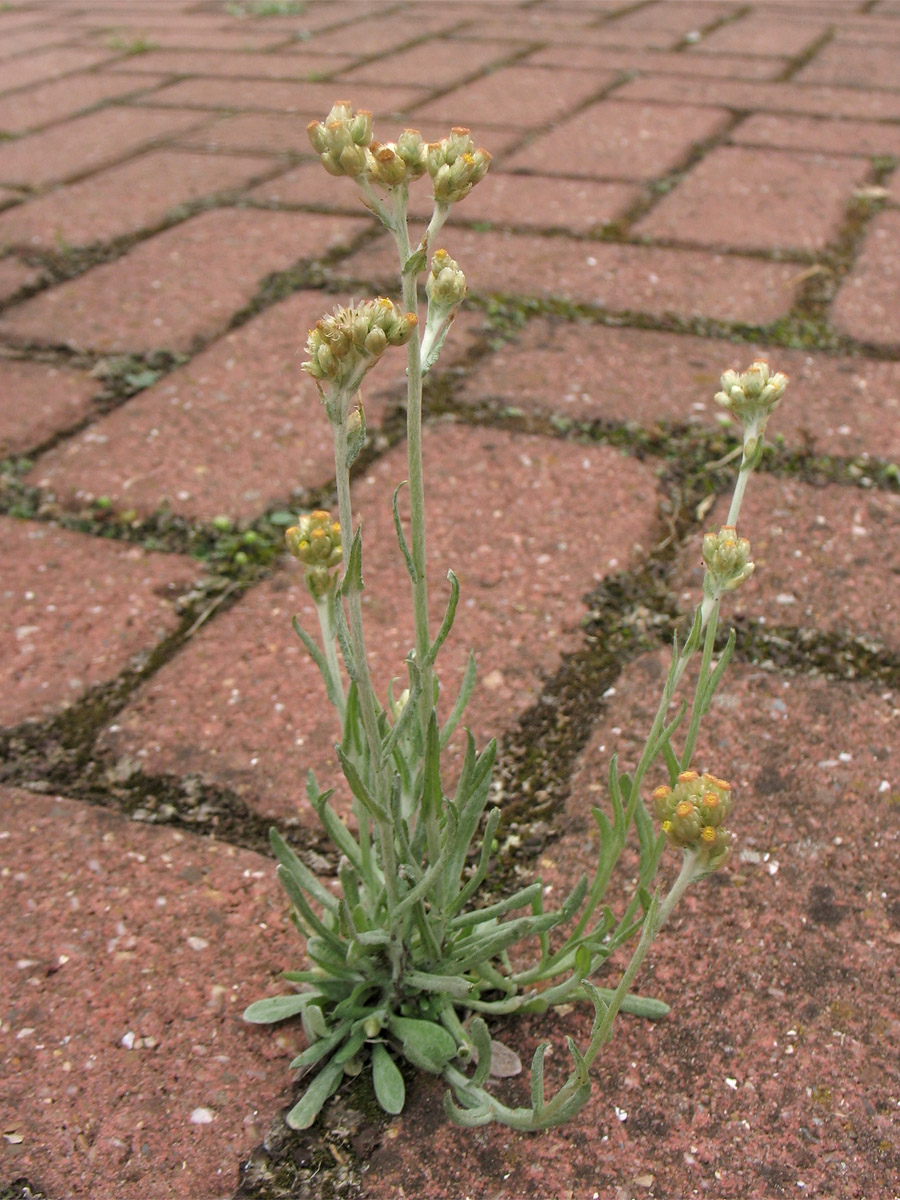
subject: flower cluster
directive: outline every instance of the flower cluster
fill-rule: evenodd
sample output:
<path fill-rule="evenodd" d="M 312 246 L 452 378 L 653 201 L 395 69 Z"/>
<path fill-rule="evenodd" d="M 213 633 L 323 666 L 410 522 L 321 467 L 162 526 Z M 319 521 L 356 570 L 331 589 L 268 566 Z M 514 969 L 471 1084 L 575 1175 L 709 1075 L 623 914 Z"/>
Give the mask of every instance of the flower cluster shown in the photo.
<path fill-rule="evenodd" d="M 468 129 L 454 128 L 450 135 L 435 143 L 426 143 L 417 129 L 405 129 L 395 142 L 381 143 L 373 139 L 372 113 L 366 110 L 354 110 L 350 102 L 341 100 L 335 103 L 324 121 L 312 121 L 307 128 L 310 141 L 326 170 L 334 176 L 345 175 L 390 189 L 413 181 L 428 173 L 433 180 L 435 200 L 444 207 L 464 198 L 486 173 L 492 157 L 487 151 L 475 147 Z"/>
<path fill-rule="evenodd" d="M 366 372 L 374 365 L 388 345 L 402 345 L 408 341 L 418 320 L 415 313 L 404 313 L 389 299 L 382 297 L 355 305 L 336 308 L 333 314 L 322 318 L 309 333 L 305 349 L 309 357 L 301 366 L 317 380 L 327 382 L 340 391 L 346 393 L 355 392 Z"/>
<path fill-rule="evenodd" d="M 729 783 L 710 774 L 687 770 L 678 775 L 675 788 L 662 785 L 653 792 L 654 810 L 671 845 L 699 852 L 700 861 L 705 871 L 715 870 L 726 859 L 731 843 L 731 833 L 722 826 L 733 807 L 732 787 Z"/>
<path fill-rule="evenodd" d="M 342 561 L 341 527 L 326 510 L 317 510 L 299 518 L 298 525 L 286 529 L 285 538 L 289 552 L 305 565 L 307 586 L 314 597 L 318 599 L 328 591 L 331 585 L 330 571 Z"/>
<path fill-rule="evenodd" d="M 426 173 L 426 143 L 417 129 L 406 129 L 400 134 L 396 143 L 381 143 L 374 141 L 370 144 L 366 170 L 369 180 L 387 189 L 419 178 Z"/>
<path fill-rule="evenodd" d="M 756 566 L 750 559 L 750 543 L 746 538 L 738 537 L 735 526 L 723 525 L 718 532 L 709 532 L 704 535 L 702 545 L 702 557 L 706 570 L 703 587 L 705 595 L 715 598 L 724 592 L 734 590 L 750 576 Z"/>
<path fill-rule="evenodd" d="M 335 176 L 347 175 L 355 177 L 365 172 L 367 159 L 366 150 L 373 138 L 372 113 L 366 110 L 355 112 L 348 101 L 336 101 L 324 122 L 312 122 L 306 128 L 312 145 L 328 173 Z"/>
<path fill-rule="evenodd" d="M 768 363 L 763 360 L 757 360 L 743 373 L 728 369 L 721 377 L 720 384 L 722 390 L 715 395 L 716 401 L 728 409 L 745 427 L 745 443 L 751 438 L 754 444 L 764 430 L 766 423 L 780 401 L 788 383 L 788 377 L 781 373 L 770 373 Z"/>
<path fill-rule="evenodd" d="M 485 175 L 491 160 L 491 155 L 483 149 L 476 149 L 468 128 L 454 127 L 449 136 L 427 146 L 427 170 L 433 182 L 435 200 L 442 205 L 447 206 L 464 198 Z"/>
<path fill-rule="evenodd" d="M 431 307 L 437 310 L 442 310 L 445 315 L 460 304 L 466 293 L 467 286 L 465 276 L 456 261 L 444 249 L 438 249 L 433 255 L 429 274 L 426 283 L 426 293 Z"/>

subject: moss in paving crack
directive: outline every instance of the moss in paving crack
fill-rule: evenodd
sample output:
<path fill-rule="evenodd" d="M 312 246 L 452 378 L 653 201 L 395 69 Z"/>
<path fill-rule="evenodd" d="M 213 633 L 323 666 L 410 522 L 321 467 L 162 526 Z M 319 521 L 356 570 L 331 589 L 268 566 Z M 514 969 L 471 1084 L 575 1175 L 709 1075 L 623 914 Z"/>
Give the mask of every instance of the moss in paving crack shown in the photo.
<path fill-rule="evenodd" d="M 20 1177 L 13 1180 L 8 1185 L 0 1185 L 0 1200 L 51 1200 L 44 1191 L 25 1177 Z"/>
<path fill-rule="evenodd" d="M 754 623 L 738 622 L 735 657 L 750 662 L 763 668 L 809 675 L 822 675 L 835 680 L 869 682 L 900 689 L 900 655 L 878 642 L 843 631 L 828 632 L 787 626 L 776 627 Z"/>

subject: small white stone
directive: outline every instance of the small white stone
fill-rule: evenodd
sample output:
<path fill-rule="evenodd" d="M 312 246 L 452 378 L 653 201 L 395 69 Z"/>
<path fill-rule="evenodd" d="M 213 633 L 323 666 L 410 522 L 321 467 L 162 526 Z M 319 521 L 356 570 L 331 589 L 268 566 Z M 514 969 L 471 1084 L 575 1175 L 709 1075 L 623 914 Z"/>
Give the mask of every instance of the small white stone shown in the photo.
<path fill-rule="evenodd" d="M 207 940 L 197 936 L 189 936 L 186 940 L 188 945 L 192 950 L 199 951 L 206 949 L 210 945 Z"/>
<path fill-rule="evenodd" d="M 194 1109 L 190 1115 L 190 1123 L 197 1125 L 205 1125 L 214 1122 L 214 1115 L 210 1109 L 203 1107 L 199 1107 Z"/>

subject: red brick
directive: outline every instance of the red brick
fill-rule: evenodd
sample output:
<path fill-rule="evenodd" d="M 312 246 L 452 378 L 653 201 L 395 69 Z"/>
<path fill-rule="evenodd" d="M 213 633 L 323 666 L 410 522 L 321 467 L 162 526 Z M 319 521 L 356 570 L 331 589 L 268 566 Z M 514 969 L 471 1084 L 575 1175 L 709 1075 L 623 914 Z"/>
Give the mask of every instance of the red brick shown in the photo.
<path fill-rule="evenodd" d="M 900 312 L 897 305 L 897 276 L 900 269 L 900 213 L 891 211 L 880 214 L 869 225 L 862 251 L 849 275 L 842 285 L 832 305 L 831 316 L 835 328 L 868 344 L 879 346 L 900 346 Z"/>
<path fill-rule="evenodd" d="M 620 30 L 644 31 L 652 35 L 665 31 L 683 38 L 689 34 L 700 31 L 737 11 L 737 5 L 730 3 L 694 3 L 689 0 L 681 0 L 677 5 L 653 5 L 637 9 L 612 18 L 604 27 L 604 31 L 616 32 Z"/>
<path fill-rule="evenodd" d="M 195 77 L 224 77 L 230 79 L 304 80 L 323 72 L 323 60 L 312 53 L 262 53 L 216 48 L 217 49 L 151 50 L 146 53 L 121 60 L 122 69 L 164 75 L 181 75 Z M 329 71 L 353 62 L 353 57 L 347 55 L 328 60 L 326 66 Z"/>
<path fill-rule="evenodd" d="M 836 237 L 855 187 L 864 182 L 869 164 L 845 158 L 781 153 L 734 147 L 716 147 L 681 180 L 634 229 L 635 233 L 710 246 L 746 250 L 817 251 Z"/>
<path fill-rule="evenodd" d="M 39 363 L 0 358 L 0 458 L 25 453 L 35 448 L 57 431 L 69 428 L 90 411 L 90 398 L 98 392 L 97 382 L 84 374 Z"/>
<path fill-rule="evenodd" d="M 159 149 L 54 191 L 0 214 L 0 243 L 53 250 L 59 245 L 82 246 L 107 240 L 158 224 L 173 209 L 203 196 L 247 186 L 267 170 L 266 163 L 258 158 L 213 156 Z"/>
<path fill-rule="evenodd" d="M 456 395 L 465 402 L 520 408 L 527 412 L 561 416 L 574 421 L 636 422 L 648 429 L 660 423 L 717 427 L 722 410 L 714 401 L 721 373 L 727 368 L 744 369 L 759 356 L 791 378 L 787 396 L 769 425 L 769 437 L 784 437 L 788 446 L 821 455 L 852 457 L 865 454 L 900 462 L 900 364 L 888 361 L 834 357 L 761 344 L 735 346 L 723 341 L 616 327 L 574 325 L 549 319 L 531 320 L 517 340 L 484 359 L 457 386 Z"/>
<path fill-rule="evenodd" d="M 342 69 L 339 74 L 339 81 L 351 88 L 359 81 L 381 84 L 414 84 L 429 88 L 441 88 L 450 87 L 466 78 L 477 74 L 491 64 L 510 56 L 525 47 L 522 42 L 487 42 L 478 45 L 445 38 L 431 40 L 420 45 L 382 57 L 373 62 L 347 70 Z"/>
<path fill-rule="evenodd" d="M 845 487 L 814 487 L 797 480 L 762 476 L 749 483 L 738 526 L 750 540 L 756 570 L 727 606 L 737 619 L 772 627 L 801 627 L 827 633 L 843 633 L 885 645 L 895 654 L 900 650 L 900 609 L 895 582 L 885 564 L 900 562 L 900 494 Z M 695 597 L 702 581 L 698 535 L 686 548 L 682 564 L 682 583 Z M 715 529 L 726 521 L 730 497 L 722 496 L 705 519 L 705 528 Z"/>
<path fill-rule="evenodd" d="M 148 650 L 178 625 L 173 609 L 174 598 L 196 577 L 196 565 L 173 555 L 150 554 L 138 547 L 57 529 L 51 525 L 1 517 L 0 540 L 4 562 L 15 565 L 15 572 L 8 573 L 0 597 L 4 628 L 3 687 L 0 691 L 0 722 L 9 725 L 68 705 L 79 699 L 88 688 L 116 677 L 138 653 Z"/>
<path fill-rule="evenodd" d="M 511 722 L 536 697 L 543 674 L 555 670 L 560 654 L 573 647 L 583 609 L 573 601 L 607 573 L 624 568 L 655 536 L 656 487 L 651 470 L 608 449 L 439 424 L 426 433 L 425 456 L 430 505 L 429 556 L 433 571 L 432 600 L 435 620 L 447 598 L 446 569 L 452 567 L 462 582 L 459 615 L 439 665 L 446 696 L 453 697 L 472 644 L 479 658 L 479 682 L 466 718 L 480 744 Z M 317 621 L 297 570 L 289 569 L 199 631 L 183 654 L 155 675 L 104 737 L 104 743 L 117 754 L 138 754 L 147 770 L 199 771 L 236 789 L 262 811 L 313 819 L 303 798 L 306 770 L 314 766 L 324 787 L 333 779 L 334 719 L 314 667 L 289 627 L 293 613 L 311 630 Z M 404 446 L 387 454 L 355 484 L 355 501 L 364 524 L 365 598 L 373 672 L 381 695 L 392 675 L 405 677 L 403 661 L 411 634 L 406 576 L 393 531 L 390 496 L 407 471 Z"/>
<path fill-rule="evenodd" d="M 590 73 L 560 77 L 541 69 L 524 66 L 511 66 L 502 68 L 416 109 L 416 119 L 443 119 L 455 125 L 496 124 L 523 127 L 537 127 L 558 119 L 600 91 L 614 80 L 614 74 Z"/>
<path fill-rule="evenodd" d="M 221 49 L 225 51 L 261 51 L 282 46 L 287 41 L 285 33 L 268 29 L 266 24 L 233 29 L 220 29 L 209 24 L 185 27 L 176 24 L 174 20 L 166 26 L 143 24 L 139 21 L 122 21 L 112 29 L 94 29 L 80 34 L 81 44 L 108 45 L 111 38 L 125 46 L 137 39 L 144 39 L 155 49 Z"/>
<path fill-rule="evenodd" d="M 338 28 L 327 30 L 315 30 L 309 40 L 302 43 L 303 49 L 326 55 L 347 53 L 348 49 L 354 50 L 358 57 L 367 57 L 395 50 L 414 40 L 421 39 L 426 33 L 437 36 L 455 27 L 459 23 L 452 10 L 439 6 L 433 7 L 418 5 L 414 13 L 400 11 L 386 15 L 377 8 L 371 7 L 356 20 L 351 16 Z"/>
<path fill-rule="evenodd" d="M 15 57 L 4 64 L 0 90 L 7 91 L 95 66 L 111 58 L 110 52 L 69 46 L 64 46 Z"/>
<path fill-rule="evenodd" d="M 164 503 L 189 518 L 208 521 L 220 514 L 250 519 L 301 489 L 321 488 L 334 477 L 333 441 L 314 383 L 300 368 L 306 331 L 334 305 L 334 298 L 319 292 L 301 292 L 270 308 L 214 343 L 211 347 L 86 430 L 43 456 L 29 478 L 58 495 L 83 499 L 105 494 L 118 506 L 152 512 Z M 383 404 L 367 404 L 367 419 L 376 427 Z"/>
<path fill-rule="evenodd" d="M 163 77 L 151 77 L 130 73 L 115 74 L 81 73 L 0 97 L 0 130 L 11 133 L 21 133 L 79 113 L 105 101 L 135 95 L 158 84 Z"/>
<path fill-rule="evenodd" d="M 623 215 L 640 197 L 640 189 L 625 184 L 508 174 L 492 171 L 489 186 L 478 187 L 466 198 L 465 205 L 454 210 L 459 220 L 485 222 L 495 225 L 528 228 L 557 229 L 586 234 L 598 232 L 605 225 Z"/>
<path fill-rule="evenodd" d="M 4 1176 L 27 1176 L 52 1195 L 193 1200 L 229 1195 L 236 1184 L 239 1165 L 263 1138 L 277 1109 L 291 1099 L 286 1054 L 302 1044 L 295 1027 L 281 1034 L 247 1025 L 240 1017 L 246 1004 L 277 988 L 275 971 L 300 962 L 301 943 L 285 921 L 285 907 L 268 858 L 178 830 L 141 827 L 116 814 L 82 802 L 8 789 L 0 791 L 4 868 L 0 874 L 0 895 L 6 913 L 0 993 L 3 1015 L 4 1084 L 0 1104 L 4 1130 L 18 1132 L 22 1142 L 4 1141 Z M 191 1122 L 197 1109 L 209 1111 L 211 1127 Z"/>
<path fill-rule="evenodd" d="M 255 188 L 248 194 L 250 198 L 282 204 L 321 206 L 340 212 L 362 214 L 363 206 L 359 190 L 350 179 L 333 177 L 325 171 L 320 162 L 316 160 L 302 164 Z M 302 134 L 306 139 L 305 129 Z"/>
<path fill-rule="evenodd" d="M 184 350 L 224 329 L 235 312 L 248 302 L 266 274 L 284 269 L 303 257 L 320 257 L 361 231 L 362 224 L 334 217 L 306 217 L 300 220 L 292 214 L 226 209 L 201 214 L 136 246 L 124 257 L 41 294 L 0 316 L 0 331 L 17 339 L 35 340 L 109 352 L 141 352 L 157 347 Z"/>
<path fill-rule="evenodd" d="M 675 103 L 714 104 L 744 112 L 755 110 L 850 118 L 900 120 L 900 94 L 883 91 L 866 91 L 861 89 L 780 83 L 763 83 L 709 79 L 699 74 L 692 78 L 661 75 L 636 79 L 616 90 L 616 98 L 632 100 L 652 100 L 669 105 Z"/>
<path fill-rule="evenodd" d="M 703 75 L 733 79 L 761 80 L 774 79 L 787 65 L 787 59 L 740 58 L 736 59 L 656 51 L 622 50 L 606 46 L 558 43 L 549 45 L 527 56 L 527 64 L 535 66 L 550 66 L 571 69 L 590 69 L 626 71 L 647 74 Z"/>
<path fill-rule="evenodd" d="M 796 56 L 804 53 L 829 30 L 829 26 L 826 20 L 813 21 L 798 12 L 794 20 L 767 11 L 748 12 L 710 32 L 688 51 L 690 58 L 701 58 L 704 54 L 729 55 Z"/>
<path fill-rule="evenodd" d="M 850 86 L 868 89 L 877 88 L 898 88 L 898 58 L 900 46 L 896 40 L 891 44 L 876 44 L 860 43 L 840 36 L 818 51 L 816 55 L 794 78 L 801 83 Z"/>
<path fill-rule="evenodd" d="M 29 51 L 46 50 L 68 40 L 70 33 L 66 29 L 45 25 L 38 25 L 18 30 L 8 30 L 5 25 L 0 25 L 2 40 L 0 47 L 0 60 L 6 60 Z"/>
<path fill-rule="evenodd" d="M 35 187 L 85 174 L 122 158 L 142 147 L 202 122 L 202 116 L 195 112 L 154 111 L 146 108 L 110 107 L 48 128 L 20 139 L 0 144 L 0 179 L 7 183 Z"/>
<path fill-rule="evenodd" d="M 797 266 L 688 250 L 676 250 L 494 232 L 485 234 L 456 229 L 444 231 L 445 247 L 463 267 L 472 293 L 527 296 L 562 300 L 615 312 L 637 312 L 688 319 L 704 316 L 723 321 L 764 324 L 786 315 L 792 306 Z M 385 237 L 364 251 L 343 261 L 334 273 L 348 279 L 394 280 L 394 255 Z"/>
<path fill-rule="evenodd" d="M 729 140 L 735 143 L 834 154 L 844 153 L 869 157 L 879 155 L 900 155 L 900 127 L 886 123 L 843 120 L 831 120 L 813 117 L 754 114 L 744 120 L 729 133 Z"/>
<path fill-rule="evenodd" d="M 157 106 L 169 106 L 235 110 L 270 109 L 324 119 L 336 98 L 344 98 L 339 85 L 330 83 L 253 80 L 222 80 L 209 78 L 178 81 L 160 90 L 147 101 Z M 424 96 L 422 89 L 404 88 L 379 88 L 367 84 L 355 86 L 351 99 L 355 108 L 368 108 L 378 115 L 404 111 Z"/>
<path fill-rule="evenodd" d="M 35 282 L 39 277 L 39 271 L 16 259 L 7 257 L 0 260 L 0 302 L 7 300 L 22 288 Z"/>
<path fill-rule="evenodd" d="M 233 153 L 238 152 L 262 155 L 311 154 L 312 151 L 304 122 L 298 120 L 295 115 L 275 113 L 250 113 L 217 118 L 206 123 L 199 129 L 187 132 L 178 138 L 175 145 L 211 152 Z"/>
<path fill-rule="evenodd" d="M 726 127 L 729 117 L 722 109 L 673 105 L 664 109 L 654 105 L 623 104 L 615 100 L 604 100 L 560 124 L 511 157 L 505 165 L 544 172 L 640 181 L 656 178 L 679 166 L 696 144 L 714 136 Z"/>

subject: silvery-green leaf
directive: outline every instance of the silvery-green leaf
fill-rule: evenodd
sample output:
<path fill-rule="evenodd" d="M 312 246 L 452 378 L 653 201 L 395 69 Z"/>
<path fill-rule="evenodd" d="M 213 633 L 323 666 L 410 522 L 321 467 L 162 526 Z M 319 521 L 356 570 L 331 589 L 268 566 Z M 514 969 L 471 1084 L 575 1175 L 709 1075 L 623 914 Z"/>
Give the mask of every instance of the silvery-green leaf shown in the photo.
<path fill-rule="evenodd" d="M 301 1013 L 315 997 L 313 993 L 276 996 L 259 1000 L 248 1006 L 243 1015 L 244 1019 L 252 1023 L 272 1023 L 283 1020 Z"/>
<path fill-rule="evenodd" d="M 380 1106 L 387 1112 L 393 1115 L 399 1114 L 403 1109 L 405 1101 L 405 1085 L 402 1074 L 383 1044 L 377 1043 L 373 1046 L 372 1057 L 372 1073 L 374 1089 Z"/>
<path fill-rule="evenodd" d="M 389 1021 L 390 1032 L 401 1041 L 405 1055 L 413 1064 L 433 1073 L 440 1073 L 444 1067 L 457 1053 L 456 1041 L 448 1031 L 434 1022 L 397 1016 L 392 1016 Z"/>

